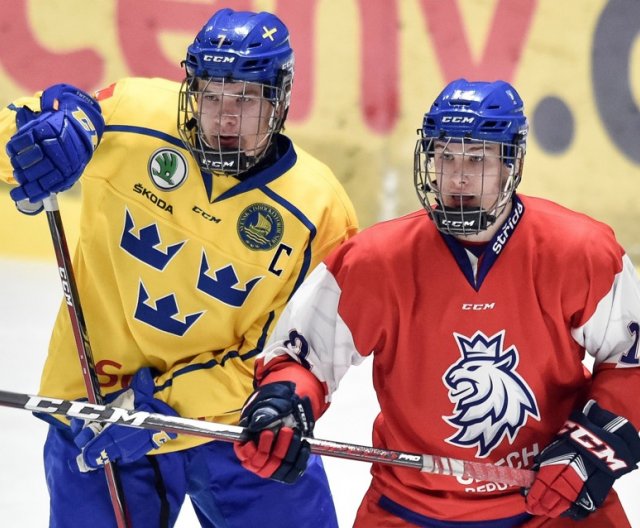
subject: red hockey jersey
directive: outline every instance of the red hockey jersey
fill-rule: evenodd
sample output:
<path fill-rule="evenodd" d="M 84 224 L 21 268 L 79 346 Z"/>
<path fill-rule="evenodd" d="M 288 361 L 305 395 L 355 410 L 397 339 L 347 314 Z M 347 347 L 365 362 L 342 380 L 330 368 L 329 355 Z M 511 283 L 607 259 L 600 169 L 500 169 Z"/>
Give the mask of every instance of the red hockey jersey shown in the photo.
<path fill-rule="evenodd" d="M 258 377 L 267 381 L 292 377 L 306 391 L 324 387 L 324 394 L 310 394 L 319 413 L 327 404 L 348 368 L 373 353 L 373 382 L 382 411 L 374 423 L 374 445 L 382 448 L 476 460 L 515 467 L 530 467 L 534 458 L 550 441 L 571 412 L 593 396 L 605 408 L 629 418 L 637 428 L 640 423 L 640 379 L 639 358 L 640 286 L 633 266 L 607 225 L 543 199 L 520 196 L 514 198 L 513 211 L 478 259 L 454 238 L 440 233 L 422 211 L 373 226 L 342 245 L 309 277 L 285 309 L 258 368 Z M 387 498 L 422 515 L 441 520 L 478 521 L 504 518 L 524 512 L 524 501 L 519 489 L 497 484 L 426 474 L 410 469 L 373 464 L 373 487 Z M 593 377 L 584 368 L 585 351 L 594 358 Z M 322 384 L 302 379 L 311 372 Z"/>

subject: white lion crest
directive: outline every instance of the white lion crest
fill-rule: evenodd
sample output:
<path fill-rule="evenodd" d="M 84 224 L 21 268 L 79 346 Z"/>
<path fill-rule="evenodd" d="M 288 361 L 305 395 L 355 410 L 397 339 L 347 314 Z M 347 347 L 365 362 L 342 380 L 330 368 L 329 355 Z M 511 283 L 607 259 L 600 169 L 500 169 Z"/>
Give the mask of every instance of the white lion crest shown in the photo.
<path fill-rule="evenodd" d="M 519 361 L 518 351 L 514 345 L 504 352 L 502 346 L 505 332 L 504 330 L 489 338 L 479 331 L 470 338 L 454 333 L 462 358 L 449 368 L 442 378 L 449 391 L 449 399 L 454 405 L 454 415 L 443 418 L 451 425 L 457 429 L 457 433 L 446 439 L 449 443 L 462 447 L 477 447 L 476 457 L 486 457 L 508 434 L 509 442 L 513 443 L 518 431 L 526 422 L 528 414 L 539 421 L 539 414 L 536 400 L 530 388 L 515 370 Z"/>

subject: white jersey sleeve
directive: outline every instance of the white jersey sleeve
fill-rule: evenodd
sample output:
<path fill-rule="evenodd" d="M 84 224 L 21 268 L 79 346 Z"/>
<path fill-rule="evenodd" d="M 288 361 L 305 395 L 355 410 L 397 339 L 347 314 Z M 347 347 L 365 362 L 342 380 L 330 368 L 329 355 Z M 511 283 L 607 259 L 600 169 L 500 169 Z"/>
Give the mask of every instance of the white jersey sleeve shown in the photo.
<path fill-rule="evenodd" d="M 595 311 L 586 323 L 572 330 L 572 337 L 595 359 L 594 368 L 598 368 L 603 363 L 616 365 L 618 368 L 637 367 L 640 360 L 639 351 L 640 291 L 640 282 L 634 267 L 629 257 L 624 254 L 622 269 L 615 277 L 608 293 L 600 300 Z"/>
<path fill-rule="evenodd" d="M 339 314 L 339 306 L 341 290 L 336 280 L 323 262 L 311 273 L 293 297 L 283 312 L 265 349 L 263 357 L 266 365 L 277 362 L 287 355 L 302 364 L 328 388 L 327 402 L 331 400 L 331 394 L 337 389 L 342 378 L 350 366 L 360 364 L 365 357 L 357 350 L 351 332 Z"/>

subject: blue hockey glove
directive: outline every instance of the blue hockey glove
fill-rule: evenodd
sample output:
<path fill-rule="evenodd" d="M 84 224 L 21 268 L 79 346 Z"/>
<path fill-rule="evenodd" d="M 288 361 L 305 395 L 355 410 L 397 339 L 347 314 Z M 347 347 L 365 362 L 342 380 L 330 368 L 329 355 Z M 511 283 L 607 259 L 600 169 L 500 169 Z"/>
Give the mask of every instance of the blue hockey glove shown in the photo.
<path fill-rule="evenodd" d="M 243 443 L 233 444 L 236 454 L 245 468 L 263 477 L 286 483 L 293 483 L 299 479 L 305 471 L 310 454 L 310 446 L 301 436 L 311 436 L 314 425 L 314 419 L 310 401 L 308 397 L 300 398 L 295 392 L 295 384 L 290 382 L 277 382 L 263 385 L 250 396 L 242 411 L 240 425 L 246 428 L 247 438 Z"/>
<path fill-rule="evenodd" d="M 537 472 L 536 479 L 526 494 L 527 509 L 531 514 L 552 517 L 563 516 L 578 520 L 584 518 L 601 506 L 617 478 L 635 469 L 640 459 L 640 438 L 633 425 L 625 419 L 599 407 L 594 400 L 590 400 L 581 412 L 574 412 L 553 441 L 536 458 L 534 468 Z"/>
<path fill-rule="evenodd" d="M 97 422 L 88 422 L 78 419 L 72 419 L 71 424 L 75 444 L 81 451 L 77 458 L 77 463 L 81 472 L 88 472 L 102 467 L 107 462 L 130 463 L 142 457 L 152 450 L 159 447 L 171 439 L 176 438 L 177 434 L 112 424 L 105 425 Z M 136 373 L 128 389 L 110 395 L 111 405 L 129 410 L 144 411 L 174 416 L 178 415 L 169 405 L 153 397 L 154 383 L 150 368 L 143 368 Z"/>
<path fill-rule="evenodd" d="M 36 212 L 27 203 L 36 204 L 51 194 L 67 190 L 77 181 L 90 159 L 102 136 L 105 126 L 99 104 L 89 95 L 71 85 L 59 84 L 46 89 L 41 96 L 41 113 L 32 114 L 32 119 L 21 125 L 18 130 L 6 145 L 6 151 L 10 159 L 18 186 L 11 190 L 10 194 L 20 210 L 29 214 Z"/>

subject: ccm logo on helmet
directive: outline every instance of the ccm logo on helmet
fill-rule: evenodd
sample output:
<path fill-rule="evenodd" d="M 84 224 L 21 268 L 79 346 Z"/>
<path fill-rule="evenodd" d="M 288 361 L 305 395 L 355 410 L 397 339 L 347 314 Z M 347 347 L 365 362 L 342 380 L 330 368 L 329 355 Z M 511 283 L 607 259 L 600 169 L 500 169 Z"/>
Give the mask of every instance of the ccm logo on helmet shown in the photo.
<path fill-rule="evenodd" d="M 202 59 L 207 62 L 226 63 L 231 63 L 235 61 L 235 57 L 225 56 L 213 55 L 209 55 L 205 54 Z"/>
<path fill-rule="evenodd" d="M 445 123 L 455 123 L 466 124 L 466 123 L 470 124 L 474 122 L 475 118 L 473 117 L 451 116 L 443 116 L 442 118 L 442 122 Z"/>

